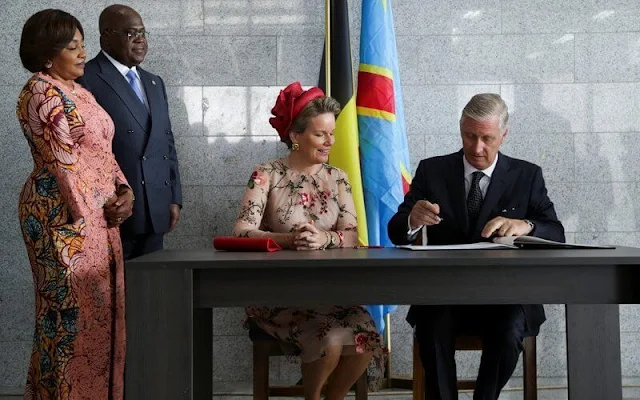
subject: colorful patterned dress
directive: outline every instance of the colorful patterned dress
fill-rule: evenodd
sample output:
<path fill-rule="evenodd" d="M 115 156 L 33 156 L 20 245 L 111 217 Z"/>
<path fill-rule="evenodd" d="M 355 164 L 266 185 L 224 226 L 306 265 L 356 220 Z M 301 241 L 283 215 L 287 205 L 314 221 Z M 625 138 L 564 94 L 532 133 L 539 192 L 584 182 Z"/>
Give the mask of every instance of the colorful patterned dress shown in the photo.
<path fill-rule="evenodd" d="M 287 167 L 285 158 L 256 167 L 249 181 L 232 234 L 239 236 L 263 236 L 267 232 L 295 232 L 300 224 L 312 221 L 318 229 L 335 231 L 342 238 L 347 235 L 357 236 L 355 208 L 348 179 L 343 171 L 324 164 L 318 173 L 311 175 L 301 174 Z M 373 351 L 379 360 L 381 353 L 381 340 L 370 314 L 361 306 L 334 306 L 311 308 L 285 307 L 256 307 L 246 307 L 247 316 L 269 334 L 289 344 L 288 354 L 299 354 L 303 362 L 311 362 L 320 358 L 329 344 L 341 344 L 346 345 L 344 354 Z"/>
<path fill-rule="evenodd" d="M 39 72 L 31 78 L 20 93 L 16 113 L 33 155 L 34 168 L 23 188 L 19 202 L 19 217 L 33 275 L 35 293 L 36 325 L 24 399 L 87 400 L 117 400 L 123 398 L 124 363 L 125 356 L 124 267 L 118 228 L 108 228 L 103 209 L 106 200 L 112 196 L 119 185 L 128 185 L 112 153 L 111 146 L 114 129 L 113 122 L 89 92 L 77 85 L 75 91 L 67 91 L 61 82 Z"/>

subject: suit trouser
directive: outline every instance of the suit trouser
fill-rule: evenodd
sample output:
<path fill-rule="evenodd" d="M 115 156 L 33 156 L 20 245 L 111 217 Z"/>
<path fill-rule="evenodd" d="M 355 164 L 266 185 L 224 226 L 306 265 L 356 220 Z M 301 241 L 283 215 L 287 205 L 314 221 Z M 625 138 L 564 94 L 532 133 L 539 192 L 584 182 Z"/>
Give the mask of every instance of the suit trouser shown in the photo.
<path fill-rule="evenodd" d="M 482 338 L 483 350 L 473 400 L 496 400 L 501 390 L 512 375 L 523 347 L 522 343 L 526 329 L 526 320 L 523 308 L 519 305 L 491 305 L 487 306 L 420 306 L 420 312 L 416 317 L 415 334 L 420 347 L 420 355 L 425 371 L 426 384 L 425 388 L 427 399 L 453 400 L 458 399 L 455 354 L 455 338 L 460 334 L 476 335 Z"/>
<path fill-rule="evenodd" d="M 124 260 L 128 260 L 156 251 L 163 249 L 163 238 L 164 234 L 160 233 L 130 234 L 130 233 L 121 232 L 121 236 Z"/>

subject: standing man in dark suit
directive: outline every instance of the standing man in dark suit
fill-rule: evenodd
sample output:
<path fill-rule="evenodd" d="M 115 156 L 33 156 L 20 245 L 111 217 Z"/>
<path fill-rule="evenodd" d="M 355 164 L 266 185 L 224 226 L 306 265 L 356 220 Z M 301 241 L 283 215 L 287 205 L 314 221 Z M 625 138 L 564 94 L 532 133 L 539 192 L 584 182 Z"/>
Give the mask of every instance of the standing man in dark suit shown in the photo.
<path fill-rule="evenodd" d="M 460 123 L 463 150 L 453 154 L 421 160 L 409 192 L 388 225 L 389 236 L 394 244 L 407 244 L 416 240 L 418 232 L 425 226 L 428 243 L 436 245 L 470 243 L 489 240 L 493 236 L 529 235 L 564 242 L 564 230 L 549 199 L 540 167 L 525 161 L 512 158 L 498 152 L 508 133 L 508 109 L 502 98 L 495 94 L 478 94 L 464 107 Z M 409 310 L 407 321 L 414 327 L 426 376 L 426 393 L 430 399 L 457 399 L 455 355 L 455 339 L 458 334 L 480 335 L 483 342 L 483 351 L 473 400 L 495 400 L 515 369 L 525 336 L 536 335 L 545 318 L 543 305 L 434 306 L 414 305 Z"/>
<path fill-rule="evenodd" d="M 165 86 L 161 78 L 139 67 L 147 54 L 147 33 L 140 15 L 130 7 L 116 4 L 105 8 L 99 18 L 100 43 L 102 51 L 85 66 L 85 75 L 78 81 L 91 91 L 101 106 L 109 113 L 115 125 L 115 135 L 113 141 L 113 151 L 119 164 L 134 192 L 133 215 L 127 219 L 119 212 L 127 206 L 123 193 L 117 193 L 119 199 L 107 206 L 106 211 L 109 222 L 113 225 L 120 225 L 125 259 L 130 259 L 163 248 L 163 235 L 174 228 L 179 219 L 182 200 L 180 177 L 174 139 L 170 121 Z"/>

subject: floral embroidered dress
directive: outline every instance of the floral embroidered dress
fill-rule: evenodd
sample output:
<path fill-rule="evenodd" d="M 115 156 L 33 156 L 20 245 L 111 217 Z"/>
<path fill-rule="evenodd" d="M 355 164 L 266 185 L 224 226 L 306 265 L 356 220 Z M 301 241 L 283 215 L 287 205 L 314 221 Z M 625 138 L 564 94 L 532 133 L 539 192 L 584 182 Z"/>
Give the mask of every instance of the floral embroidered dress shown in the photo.
<path fill-rule="evenodd" d="M 33 275 L 35 293 L 36 325 L 24 399 L 81 400 L 117 400 L 123 398 L 125 346 L 124 291 L 124 265 L 118 228 L 108 228 L 103 209 L 106 200 L 114 195 L 117 185 L 128 185 L 112 153 L 111 146 L 114 129 L 113 122 L 88 91 L 76 85 L 75 91 L 67 91 L 62 84 L 49 76 L 39 73 L 31 78 L 20 93 L 17 109 L 17 115 L 34 160 L 34 168 L 23 188 L 19 202 L 19 217 Z"/>
<path fill-rule="evenodd" d="M 318 229 L 336 231 L 341 239 L 339 246 L 343 246 L 342 239 L 345 235 L 357 235 L 355 209 L 348 179 L 343 171 L 324 164 L 318 173 L 311 175 L 301 174 L 287 167 L 285 159 L 280 159 L 256 167 L 249 181 L 234 228 L 234 235 L 258 237 L 268 232 L 296 232 L 299 225 L 312 221 Z M 333 306 L 313 308 L 281 307 L 256 307 L 246 307 L 247 316 L 267 333 L 291 345 L 288 354 L 299 354 L 303 362 L 311 362 L 323 356 L 325 348 L 331 344 L 343 344 L 351 347 L 345 349 L 345 353 L 373 351 L 379 360 L 381 353 L 381 341 L 372 318 L 362 306 Z"/>

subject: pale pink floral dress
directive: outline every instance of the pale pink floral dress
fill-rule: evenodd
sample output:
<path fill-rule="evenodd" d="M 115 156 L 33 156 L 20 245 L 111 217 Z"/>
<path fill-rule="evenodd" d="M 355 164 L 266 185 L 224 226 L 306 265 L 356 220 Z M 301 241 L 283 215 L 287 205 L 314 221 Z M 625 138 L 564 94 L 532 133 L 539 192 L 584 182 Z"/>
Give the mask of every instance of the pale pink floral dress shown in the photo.
<path fill-rule="evenodd" d="M 233 231 L 234 236 L 264 237 L 265 232 L 295 232 L 299 225 L 312 221 L 318 229 L 336 231 L 341 238 L 347 235 L 357 235 L 356 216 L 351 190 L 346 174 L 341 170 L 324 164 L 318 173 L 310 175 L 301 174 L 289 168 L 283 158 L 256 167 L 250 178 Z M 337 305 L 314 308 L 282 307 L 246 307 L 247 316 L 266 332 L 290 345 L 285 351 L 300 356 L 303 362 L 311 362 L 322 357 L 327 346 L 334 344 L 346 345 L 345 354 L 373 351 L 379 363 L 382 351 L 381 340 L 370 314 L 362 306 L 341 306 Z M 342 239 L 338 246 L 342 248 Z"/>

